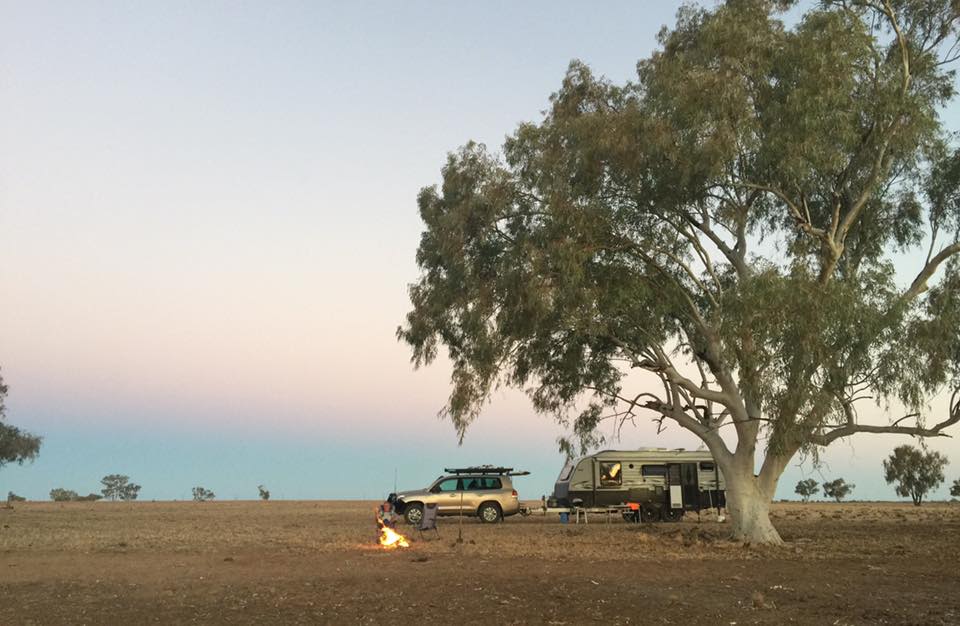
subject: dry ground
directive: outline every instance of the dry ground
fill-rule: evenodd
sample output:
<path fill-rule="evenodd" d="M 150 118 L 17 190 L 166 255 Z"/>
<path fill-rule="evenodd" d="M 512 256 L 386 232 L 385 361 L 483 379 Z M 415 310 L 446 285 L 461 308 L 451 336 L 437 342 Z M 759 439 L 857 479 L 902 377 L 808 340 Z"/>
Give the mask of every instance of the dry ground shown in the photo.
<path fill-rule="evenodd" d="M 373 502 L 263 502 L 141 503 L 27 503 L 0 512 L 0 624 L 271 623 L 449 623 L 462 622 L 576 624 L 584 623 L 823 624 L 960 624 L 960 505 L 843 504 L 776 504 L 773 519 L 789 545 L 775 549 L 754 549 L 724 540 L 725 525 L 709 519 L 640 526 L 594 517 L 588 525 L 560 524 L 556 518 L 512 518 L 495 527 L 465 520 L 461 544 L 456 519 L 441 519 L 440 539 L 414 541 L 408 550 L 386 552 L 374 546 Z"/>

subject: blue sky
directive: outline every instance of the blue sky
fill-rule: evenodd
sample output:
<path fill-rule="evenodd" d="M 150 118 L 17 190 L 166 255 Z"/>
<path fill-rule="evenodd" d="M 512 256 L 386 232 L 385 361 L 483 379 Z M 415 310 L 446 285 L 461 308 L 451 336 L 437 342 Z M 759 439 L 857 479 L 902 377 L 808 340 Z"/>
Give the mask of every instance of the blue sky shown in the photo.
<path fill-rule="evenodd" d="M 53 486 L 93 492 L 107 473 L 125 473 L 141 484 L 144 499 L 185 498 L 196 484 L 213 489 L 221 498 L 253 498 L 260 482 L 285 498 L 373 498 L 392 490 L 395 469 L 403 486 L 420 486 L 451 464 L 504 463 L 533 471 L 519 486 L 525 498 L 549 492 L 562 463 L 554 442 L 560 431 L 514 392 L 496 398 L 459 448 L 451 425 L 435 418 L 447 395 L 448 370 L 442 363 L 415 373 L 393 333 L 408 308 L 406 285 L 417 278 L 414 254 L 421 227 L 414 200 L 420 187 L 437 182 L 446 153 L 472 138 L 496 147 L 519 122 L 537 118 L 574 57 L 618 82 L 632 77 L 636 60 L 649 54 L 661 25 L 672 24 L 677 2 L 394 3 L 236 2 L 94 3 L 0 2 L 0 368 L 9 387 L 8 420 L 45 436 L 41 457 L 33 465 L 0 469 L 0 489 L 44 499 Z M 893 494 L 880 480 L 880 458 L 899 441 L 889 438 L 841 443 L 827 454 L 826 476 L 843 475 L 858 484 L 857 497 L 881 498 Z M 697 440 L 676 428 L 657 439 L 653 425 L 643 424 L 617 445 L 697 446 Z M 786 495 L 805 471 L 792 467 L 782 481 Z M 947 453 L 960 453 L 956 444 L 936 442 Z"/>

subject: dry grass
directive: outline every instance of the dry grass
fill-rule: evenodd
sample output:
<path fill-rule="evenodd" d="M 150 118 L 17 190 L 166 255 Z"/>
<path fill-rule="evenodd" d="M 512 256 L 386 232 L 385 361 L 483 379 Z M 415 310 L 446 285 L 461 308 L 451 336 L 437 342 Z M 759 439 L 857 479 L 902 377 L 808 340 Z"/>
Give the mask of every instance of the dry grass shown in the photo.
<path fill-rule="evenodd" d="M 561 524 L 555 516 L 514 517 L 499 525 L 484 525 L 471 518 L 463 519 L 463 544 L 452 546 L 459 533 L 458 518 L 440 518 L 440 540 L 418 541 L 417 534 L 402 526 L 400 530 L 412 536 L 419 551 L 431 555 L 455 550 L 481 559 L 507 553 L 514 556 L 562 561 L 590 558 L 598 560 L 691 559 L 751 559 L 760 554 L 787 552 L 794 558 L 810 559 L 878 555 L 902 548 L 893 538 L 915 526 L 947 527 L 960 525 L 960 506 L 936 503 L 919 507 L 889 503 L 809 504 L 780 503 L 773 506 L 772 518 L 789 544 L 786 548 L 745 548 L 726 539 L 726 524 L 718 524 L 712 514 L 705 513 L 699 523 L 695 514 L 676 524 L 628 524 L 615 517 L 593 516 L 589 524 Z M 52 503 L 25 503 L 0 513 L 0 552 L 22 551 L 91 553 L 125 551 L 151 551 L 181 553 L 226 553 L 256 548 L 293 553 L 320 553 L 368 549 L 375 535 L 374 502 L 226 501 L 222 502 Z M 933 555 L 938 547 L 912 546 Z M 863 532 L 863 525 L 871 526 L 871 532 Z M 841 522 L 824 525 L 824 520 Z"/>
<path fill-rule="evenodd" d="M 695 515 L 678 524 L 634 524 L 595 515 L 587 525 L 561 524 L 556 517 L 514 517 L 495 527 L 465 518 L 459 543 L 457 518 L 440 518 L 440 538 L 423 540 L 402 526 L 413 541 L 409 550 L 386 552 L 375 545 L 374 503 L 366 502 L 22 503 L 0 515 L 0 623 L 184 623 L 344 623 L 398 621 L 463 624 L 483 619 L 497 623 L 693 623 L 960 623 L 956 536 L 960 535 L 960 506 L 936 503 L 917 508 L 907 504 L 776 504 L 771 515 L 787 544 L 776 548 L 749 547 L 726 540 L 728 526 L 705 514 L 699 524 Z"/>

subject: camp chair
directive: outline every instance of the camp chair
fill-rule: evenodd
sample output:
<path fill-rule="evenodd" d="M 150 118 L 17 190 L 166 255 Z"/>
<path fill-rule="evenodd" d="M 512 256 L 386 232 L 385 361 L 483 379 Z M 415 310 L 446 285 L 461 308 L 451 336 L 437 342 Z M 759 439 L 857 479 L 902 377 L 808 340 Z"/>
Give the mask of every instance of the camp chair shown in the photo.
<path fill-rule="evenodd" d="M 423 538 L 423 532 L 425 531 L 434 530 L 439 538 L 439 531 L 437 525 L 437 505 L 434 503 L 429 503 L 424 506 L 422 517 L 417 527 L 417 529 L 422 540 Z"/>

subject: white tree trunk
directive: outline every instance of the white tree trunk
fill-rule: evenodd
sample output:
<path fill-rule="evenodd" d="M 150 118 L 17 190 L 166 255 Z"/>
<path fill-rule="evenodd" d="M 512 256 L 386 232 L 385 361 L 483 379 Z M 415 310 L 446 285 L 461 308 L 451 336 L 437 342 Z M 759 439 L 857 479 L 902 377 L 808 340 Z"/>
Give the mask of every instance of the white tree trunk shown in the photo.
<path fill-rule="evenodd" d="M 730 515 L 732 527 L 732 536 L 734 540 L 754 544 L 780 545 L 784 542 L 770 520 L 769 513 L 772 495 L 764 492 L 757 483 L 757 478 L 750 472 L 733 472 L 728 475 L 725 471 L 727 511 Z"/>

